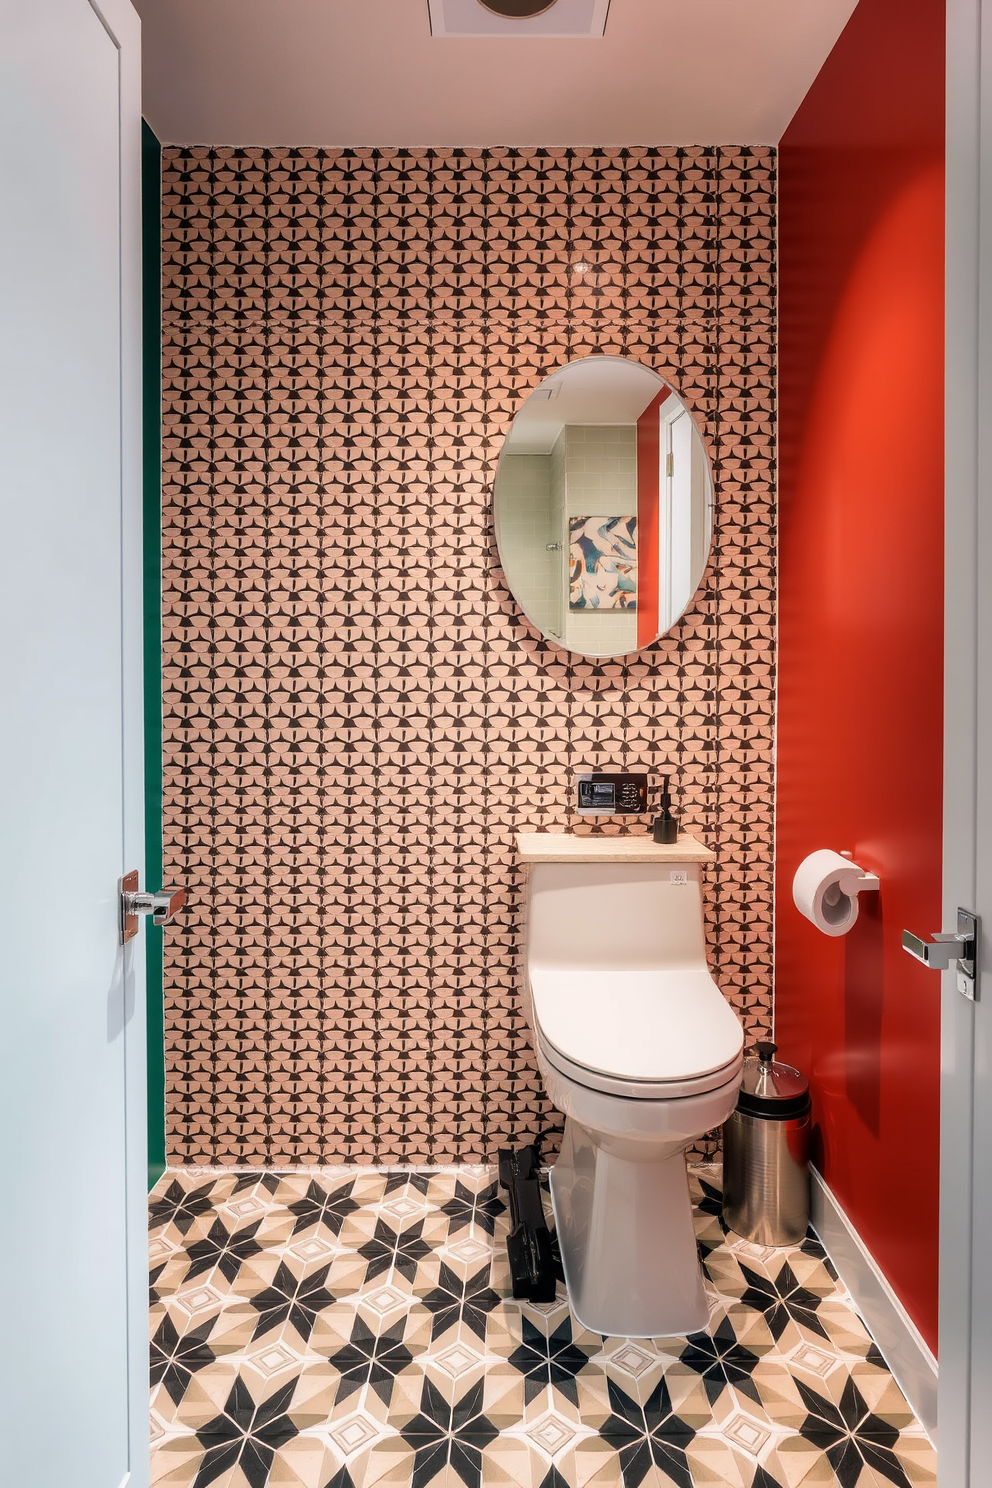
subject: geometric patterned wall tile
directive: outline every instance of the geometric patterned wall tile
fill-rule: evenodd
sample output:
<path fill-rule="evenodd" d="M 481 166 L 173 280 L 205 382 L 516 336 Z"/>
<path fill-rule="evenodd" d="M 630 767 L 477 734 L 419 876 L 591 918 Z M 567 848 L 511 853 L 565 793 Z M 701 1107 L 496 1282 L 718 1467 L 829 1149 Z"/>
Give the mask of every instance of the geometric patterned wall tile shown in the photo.
<path fill-rule="evenodd" d="M 569 812 L 570 773 L 583 762 L 671 769 L 685 820 L 718 854 L 708 874 L 707 931 L 713 970 L 752 1038 L 769 1028 L 775 651 L 775 151 L 723 145 L 696 149 L 299 150 L 168 148 L 164 153 L 164 425 L 165 817 L 167 873 L 190 887 L 190 911 L 167 937 L 168 1134 L 173 1163 L 278 1164 L 478 1162 L 551 1120 L 516 996 L 521 880 L 511 849 L 517 828 L 580 826 Z M 626 660 L 601 663 L 563 655 L 529 628 L 506 591 L 493 541 L 489 493 L 504 431 L 529 388 L 561 362 L 597 350 L 637 357 L 674 382 L 697 416 L 713 463 L 717 497 L 712 557 L 694 604 L 670 635 Z M 605 270 L 602 295 L 577 287 L 568 264 L 591 254 Z"/>

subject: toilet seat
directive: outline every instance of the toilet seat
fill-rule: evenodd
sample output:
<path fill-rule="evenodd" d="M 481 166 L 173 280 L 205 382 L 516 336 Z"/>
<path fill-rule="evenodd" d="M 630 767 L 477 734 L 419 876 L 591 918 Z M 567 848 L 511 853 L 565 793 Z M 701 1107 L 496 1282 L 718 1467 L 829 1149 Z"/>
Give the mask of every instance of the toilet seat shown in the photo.
<path fill-rule="evenodd" d="M 694 1079 L 659 1081 L 630 1080 L 593 1071 L 569 1061 L 538 1035 L 539 1052 L 547 1064 L 575 1085 L 600 1093 L 630 1100 L 669 1101 L 705 1094 L 731 1084 L 735 1086 L 739 1084 L 743 1067 L 743 1052 L 726 1067 Z"/>
<path fill-rule="evenodd" d="M 543 1056 L 564 1076 L 590 1088 L 634 1099 L 677 1099 L 713 1090 L 740 1077 L 744 1035 L 739 1021 L 705 968 L 611 970 L 593 967 L 533 967 L 530 982 L 535 1027 Z"/>

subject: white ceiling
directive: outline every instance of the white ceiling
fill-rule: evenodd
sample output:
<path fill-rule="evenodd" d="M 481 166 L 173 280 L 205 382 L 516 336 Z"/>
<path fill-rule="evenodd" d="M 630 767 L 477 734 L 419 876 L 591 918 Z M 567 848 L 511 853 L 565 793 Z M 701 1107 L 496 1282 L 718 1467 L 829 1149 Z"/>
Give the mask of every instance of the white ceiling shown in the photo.
<path fill-rule="evenodd" d="M 569 364 L 543 380 L 531 393 L 516 415 L 504 447 L 514 454 L 550 454 L 563 426 L 634 424 L 649 403 L 666 385 L 653 370 L 632 360 L 607 356 L 592 356 Z"/>
<path fill-rule="evenodd" d="M 314 146 L 653 145 L 777 142 L 854 8 L 855 0 L 612 0 L 604 38 L 432 38 L 426 0 L 134 0 L 143 20 L 145 115 L 165 143 Z"/>

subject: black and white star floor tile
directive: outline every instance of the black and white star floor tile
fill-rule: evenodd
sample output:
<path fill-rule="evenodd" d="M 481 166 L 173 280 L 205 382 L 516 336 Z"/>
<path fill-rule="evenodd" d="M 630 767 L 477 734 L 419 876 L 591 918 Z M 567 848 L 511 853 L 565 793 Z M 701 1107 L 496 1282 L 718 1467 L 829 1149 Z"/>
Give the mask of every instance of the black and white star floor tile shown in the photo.
<path fill-rule="evenodd" d="M 690 1177 L 712 1311 L 707 1331 L 690 1337 L 629 1340 L 589 1333 L 571 1316 L 563 1286 L 555 1302 L 541 1307 L 512 1302 L 505 1253 L 506 1214 L 491 1169 L 371 1170 L 346 1168 L 275 1173 L 171 1171 L 151 1197 L 152 1481 L 156 1488 L 608 1488 L 821 1488 L 919 1488 L 936 1483 L 935 1454 L 813 1236 L 801 1246 L 774 1250 L 749 1244 L 721 1229 L 717 1170 L 698 1170 Z"/>

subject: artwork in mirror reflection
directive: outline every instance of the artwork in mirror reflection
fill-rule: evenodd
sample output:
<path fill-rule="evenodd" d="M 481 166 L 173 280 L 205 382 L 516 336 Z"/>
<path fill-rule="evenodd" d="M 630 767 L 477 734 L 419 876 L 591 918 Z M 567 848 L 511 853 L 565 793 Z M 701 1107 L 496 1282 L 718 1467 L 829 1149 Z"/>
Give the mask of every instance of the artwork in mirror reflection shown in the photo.
<path fill-rule="evenodd" d="M 495 525 L 501 561 L 511 592 L 529 620 L 547 637 L 568 650 L 588 656 L 620 656 L 649 644 L 676 624 L 697 590 L 708 558 L 712 523 L 712 485 L 706 454 L 695 422 L 673 388 L 649 368 L 625 358 L 593 356 L 569 364 L 547 377 L 526 399 L 505 439 L 495 483 Z"/>
<path fill-rule="evenodd" d="M 569 605 L 571 610 L 597 609 L 612 610 L 636 608 L 637 577 L 636 516 L 569 516 L 569 548 L 570 562 Z"/>

